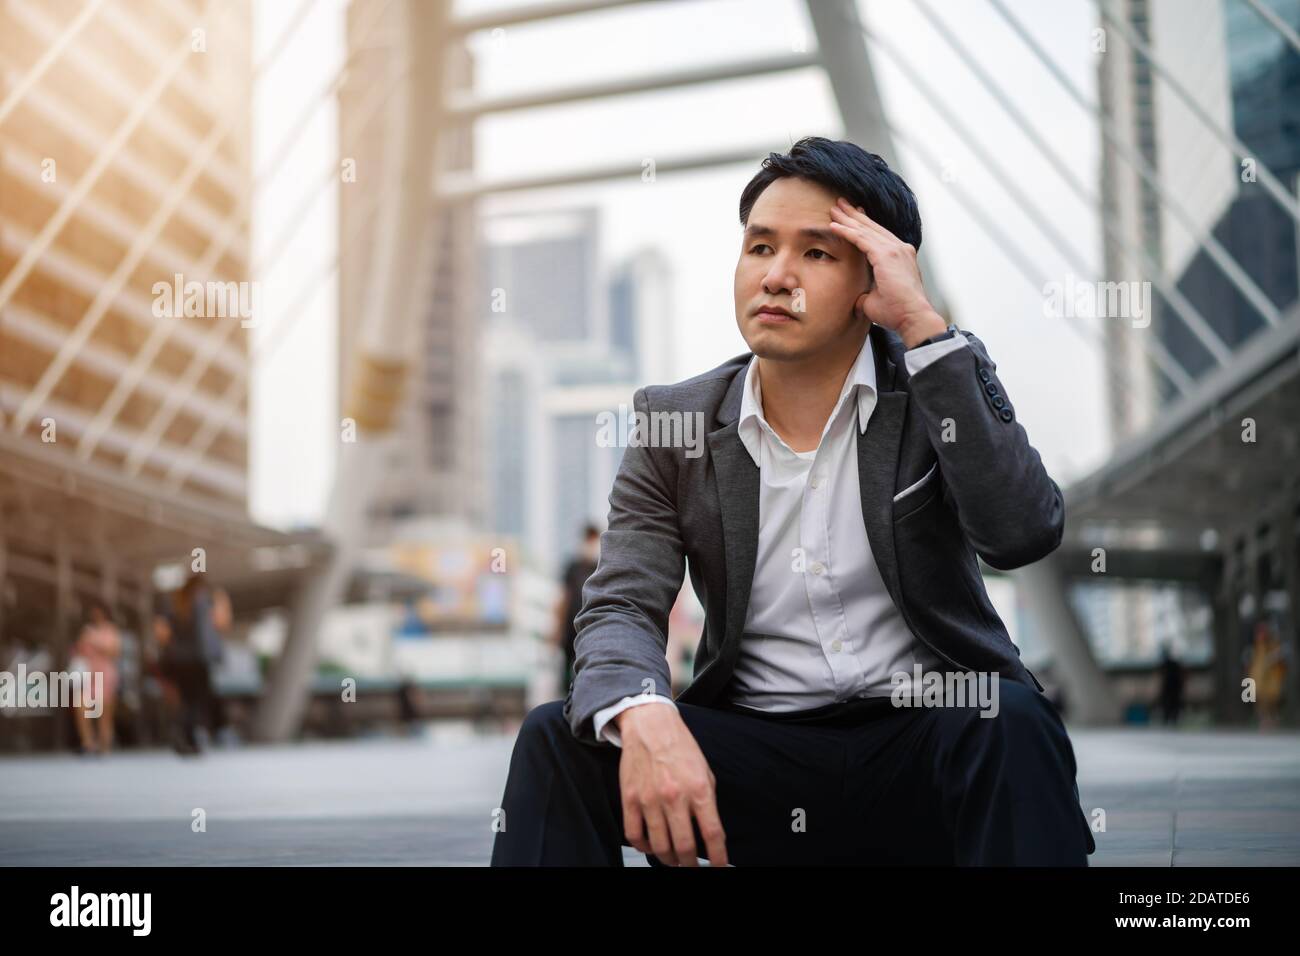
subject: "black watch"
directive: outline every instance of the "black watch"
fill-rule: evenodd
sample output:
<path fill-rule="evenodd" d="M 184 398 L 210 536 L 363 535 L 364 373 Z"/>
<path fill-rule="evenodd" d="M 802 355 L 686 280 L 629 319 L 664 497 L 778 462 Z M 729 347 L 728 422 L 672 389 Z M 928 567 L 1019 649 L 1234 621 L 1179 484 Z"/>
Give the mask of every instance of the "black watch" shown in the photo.
<path fill-rule="evenodd" d="M 954 337 L 959 331 L 958 327 L 954 324 L 949 324 L 944 332 L 934 335 L 911 347 L 915 349 Z"/>

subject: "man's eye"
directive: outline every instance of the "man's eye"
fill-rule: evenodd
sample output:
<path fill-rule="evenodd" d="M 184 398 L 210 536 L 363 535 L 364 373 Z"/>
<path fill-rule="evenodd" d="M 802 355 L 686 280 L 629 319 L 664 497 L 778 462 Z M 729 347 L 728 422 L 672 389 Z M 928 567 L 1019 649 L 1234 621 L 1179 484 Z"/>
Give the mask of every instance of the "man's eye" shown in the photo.
<path fill-rule="evenodd" d="M 826 258 L 831 258 L 830 254 L 823 250 L 817 249 L 813 249 L 809 251 L 810 255 L 815 252 Z"/>
<path fill-rule="evenodd" d="M 756 251 L 760 248 L 766 248 L 766 244 L 759 243 L 752 247 L 751 246 L 750 252 L 752 253 Z"/>

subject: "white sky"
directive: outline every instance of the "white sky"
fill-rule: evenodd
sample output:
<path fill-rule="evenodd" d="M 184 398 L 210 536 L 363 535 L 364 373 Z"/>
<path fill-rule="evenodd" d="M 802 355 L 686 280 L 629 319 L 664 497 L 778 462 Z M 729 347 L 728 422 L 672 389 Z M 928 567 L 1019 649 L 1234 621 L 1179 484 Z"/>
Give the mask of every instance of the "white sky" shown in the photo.
<path fill-rule="evenodd" d="M 1074 272 L 883 53 L 874 59 L 890 120 L 942 158 L 955 180 L 944 183 L 901 146 L 902 172 L 918 196 L 931 260 L 958 322 L 985 340 L 1018 415 L 1052 475 L 1063 485 L 1099 464 L 1107 449 L 1101 359 L 1067 323 L 1087 321 L 1044 318 L 1041 286 Z M 816 69 L 757 80 L 488 118 L 477 126 L 479 174 L 491 177 L 681 155 L 742 144 L 787 146 L 804 135 L 844 136 L 827 79 Z M 793 0 L 695 0 L 525 26 L 475 38 L 481 91 L 493 94 L 815 47 L 803 3 Z M 646 245 L 661 249 L 673 269 L 673 313 L 662 317 L 676 341 L 677 379 L 703 371 L 747 349 L 735 326 L 731 282 L 739 245 L 738 194 L 757 168 L 755 163 L 712 171 L 490 199 L 485 212 L 595 203 L 601 210 L 601 254 L 605 267 Z M 252 475 L 254 516 L 273 525 L 315 524 L 324 510 L 337 440 L 335 388 L 335 286 L 332 275 L 318 286 L 294 332 L 255 376 Z M 1094 270 L 1101 258 L 1096 212 L 1080 204 L 909 2 L 860 0 L 868 24 L 904 51 L 1011 175 Z M 264 256 L 288 218 L 303 222 L 275 271 L 261 275 L 266 317 L 256 335 L 263 339 L 303 283 L 312 283 L 334 254 L 336 205 L 330 189 L 319 191 L 307 217 L 295 215 L 301 200 L 336 162 L 335 111 L 329 102 L 317 112 L 299 147 L 263 186 L 255 221 L 254 247 Z M 929 0 L 1088 188 L 1097 189 L 1097 125 L 1067 97 L 985 2 Z M 342 0 L 319 0 L 301 34 L 259 86 L 255 119 L 255 170 L 262 169 L 300 109 L 336 70 L 342 50 Z M 1069 76 L 1095 100 L 1096 56 L 1089 51 L 1095 11 L 1086 0 L 1008 0 L 1008 5 Z M 1020 242 L 1039 273 L 1031 285 L 952 196 L 964 189 Z M 264 50 L 294 3 L 256 0 L 256 47 Z M 455 7 L 469 12 L 503 4 L 461 0 Z"/>

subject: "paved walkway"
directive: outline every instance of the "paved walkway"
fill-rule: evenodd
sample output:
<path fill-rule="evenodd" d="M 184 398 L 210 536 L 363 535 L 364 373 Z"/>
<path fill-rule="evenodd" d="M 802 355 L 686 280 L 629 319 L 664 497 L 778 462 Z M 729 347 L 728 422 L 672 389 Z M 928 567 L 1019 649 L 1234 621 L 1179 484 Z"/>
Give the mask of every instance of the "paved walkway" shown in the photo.
<path fill-rule="evenodd" d="M 492 813 L 501 795 L 512 741 L 506 736 L 477 736 L 451 724 L 423 738 L 363 740 L 216 751 L 196 760 L 162 752 L 128 752 L 100 760 L 68 756 L 0 757 L 0 865 L 483 865 L 490 855 Z M 1300 735 L 1244 732 L 1073 731 L 1083 807 L 1104 809 L 1106 830 L 1098 834 L 1092 865 L 1300 865 Z M 195 809 L 205 811 L 206 833 L 192 830 Z M 645 865 L 642 855 L 626 849 L 628 865 Z"/>

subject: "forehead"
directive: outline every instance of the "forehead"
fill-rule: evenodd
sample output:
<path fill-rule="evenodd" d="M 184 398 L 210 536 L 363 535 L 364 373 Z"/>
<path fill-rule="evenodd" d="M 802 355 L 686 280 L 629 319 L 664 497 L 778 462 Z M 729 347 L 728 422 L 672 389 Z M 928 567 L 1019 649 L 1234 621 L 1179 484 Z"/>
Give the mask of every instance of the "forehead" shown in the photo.
<path fill-rule="evenodd" d="M 771 225 L 781 225 L 773 220 L 779 217 L 787 220 L 793 217 L 800 217 L 817 220 L 816 225 L 824 225 L 829 219 L 829 213 L 838 198 L 832 191 L 818 183 L 796 177 L 783 177 L 772 182 L 756 199 L 751 210 L 751 220 L 757 216 L 764 216 L 764 223 Z"/>
<path fill-rule="evenodd" d="M 792 177 L 785 177 L 770 184 L 756 200 L 750 212 L 744 234 L 747 239 L 758 237 L 795 236 L 833 245 L 842 245 L 845 241 L 830 229 L 830 211 L 837 198 L 832 192 L 818 184 Z"/>

